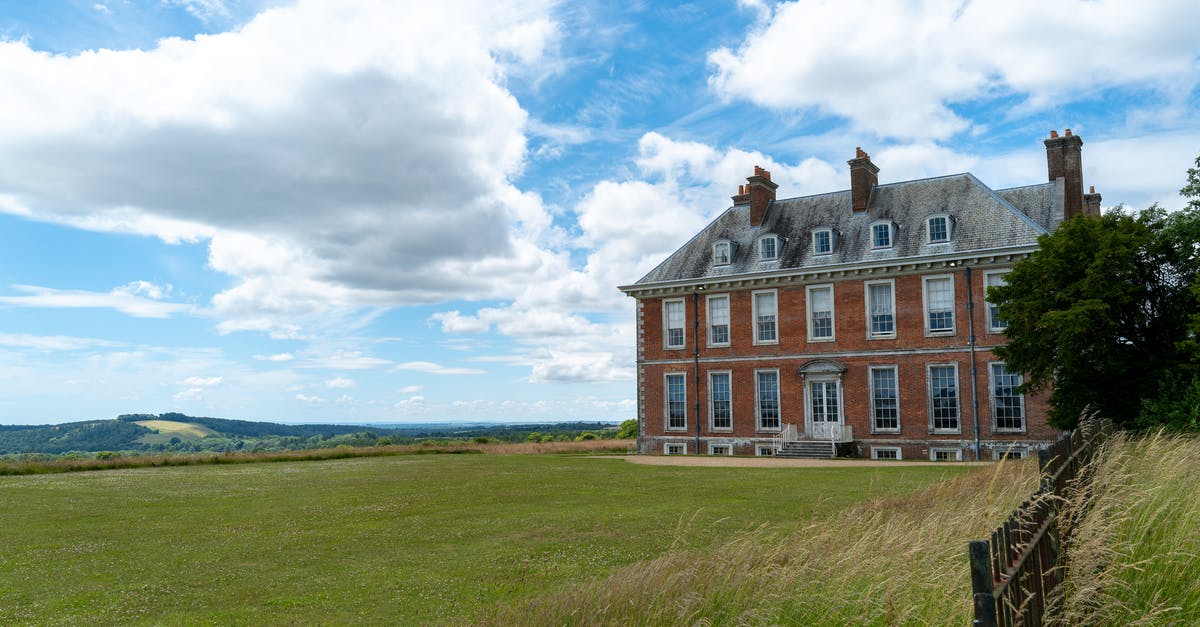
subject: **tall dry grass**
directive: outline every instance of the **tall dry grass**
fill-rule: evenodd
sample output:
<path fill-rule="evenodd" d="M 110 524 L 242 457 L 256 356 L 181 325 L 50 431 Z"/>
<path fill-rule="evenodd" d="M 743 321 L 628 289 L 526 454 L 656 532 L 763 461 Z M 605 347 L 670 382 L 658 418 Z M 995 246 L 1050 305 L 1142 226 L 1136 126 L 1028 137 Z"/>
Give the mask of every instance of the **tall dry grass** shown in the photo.
<path fill-rule="evenodd" d="M 1162 432 L 1146 437 L 1114 436 L 1090 469 L 1092 479 L 1087 494 L 1071 499 L 1074 510 L 1065 511 L 1080 519 L 1075 539 L 1068 549 L 1069 569 L 1067 574 L 1062 625 L 1200 625 L 1200 440 L 1195 436 L 1167 435 Z M 1089 497 L 1093 505 L 1082 513 L 1076 508 Z"/>
<path fill-rule="evenodd" d="M 967 547 L 968 540 L 986 537 L 1005 516 L 1037 487 L 1037 464 L 1025 461 L 986 467 L 903 498 L 885 498 L 864 502 L 779 537 L 761 529 L 707 551 L 679 550 L 618 570 L 606 579 L 580 584 L 549 597 L 533 599 L 518 605 L 493 608 L 478 619 L 484 625 L 585 625 L 968 624 L 972 619 Z"/>

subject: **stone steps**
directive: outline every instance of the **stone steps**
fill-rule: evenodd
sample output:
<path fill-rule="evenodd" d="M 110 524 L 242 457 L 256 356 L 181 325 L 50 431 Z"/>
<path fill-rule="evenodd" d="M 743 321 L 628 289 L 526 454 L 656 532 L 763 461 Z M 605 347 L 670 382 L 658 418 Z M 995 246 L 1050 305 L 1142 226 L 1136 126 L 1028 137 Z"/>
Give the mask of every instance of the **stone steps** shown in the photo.
<path fill-rule="evenodd" d="M 834 456 L 834 450 L 832 444 L 828 441 L 801 440 L 785 442 L 777 453 L 777 457 L 812 459 L 832 459 Z"/>

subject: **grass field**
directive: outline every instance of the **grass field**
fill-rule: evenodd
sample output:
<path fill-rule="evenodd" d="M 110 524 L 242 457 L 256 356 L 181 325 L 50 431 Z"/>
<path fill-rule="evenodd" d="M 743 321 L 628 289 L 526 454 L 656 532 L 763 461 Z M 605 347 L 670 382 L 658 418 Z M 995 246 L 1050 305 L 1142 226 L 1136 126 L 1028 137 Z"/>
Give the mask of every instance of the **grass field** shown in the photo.
<path fill-rule="evenodd" d="M 213 430 L 198 424 L 164 420 L 145 420 L 134 423 L 158 431 L 158 433 L 143 435 L 138 441 L 147 444 L 164 444 L 177 437 L 184 441 L 193 441 L 201 439 L 207 436 L 217 434 Z"/>
<path fill-rule="evenodd" d="M 0 478 L 0 624 L 211 623 L 215 624 L 460 623 L 504 605 L 567 592 L 571 586 L 660 555 L 698 553 L 732 538 L 753 538 L 767 546 L 860 501 L 902 495 L 972 469 L 959 466 L 832 469 L 688 468 L 633 465 L 612 459 L 557 455 L 437 455 L 364 458 L 306 462 L 132 469 Z"/>
<path fill-rule="evenodd" d="M 748 532 L 706 549 L 680 549 L 617 570 L 607 578 L 589 581 L 536 599 L 488 608 L 479 622 L 491 625 L 963 625 L 971 624 L 971 592 L 966 555 L 968 540 L 985 537 L 1037 484 L 1036 464 L 1030 460 L 987 467 L 910 492 L 883 490 L 881 495 L 854 503 L 779 534 Z"/>

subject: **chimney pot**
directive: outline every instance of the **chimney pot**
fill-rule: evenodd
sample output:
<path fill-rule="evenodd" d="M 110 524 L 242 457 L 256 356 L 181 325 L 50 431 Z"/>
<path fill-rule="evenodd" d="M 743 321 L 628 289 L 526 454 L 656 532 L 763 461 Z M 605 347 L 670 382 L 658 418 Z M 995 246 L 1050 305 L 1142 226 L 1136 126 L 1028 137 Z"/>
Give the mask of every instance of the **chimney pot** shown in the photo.
<path fill-rule="evenodd" d="M 1057 130 L 1051 130 L 1050 133 L 1050 137 L 1051 139 L 1058 138 L 1058 135 Z"/>
<path fill-rule="evenodd" d="M 1071 129 L 1067 128 L 1066 130 L 1065 128 L 1065 135 L 1066 137 L 1070 137 L 1072 136 L 1072 132 Z"/>
<path fill-rule="evenodd" d="M 1096 194 L 1094 186 L 1089 186 L 1089 194 Z"/>

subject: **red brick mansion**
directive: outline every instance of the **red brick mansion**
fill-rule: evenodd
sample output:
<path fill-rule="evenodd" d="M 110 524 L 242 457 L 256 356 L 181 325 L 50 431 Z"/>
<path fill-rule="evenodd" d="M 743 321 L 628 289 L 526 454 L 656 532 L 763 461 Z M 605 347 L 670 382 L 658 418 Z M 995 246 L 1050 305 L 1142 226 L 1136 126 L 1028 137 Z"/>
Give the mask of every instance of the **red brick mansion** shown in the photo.
<path fill-rule="evenodd" d="M 1077 214 L 1099 214 L 1100 195 L 1082 190 L 1081 139 L 1068 130 L 1045 140 L 1049 182 L 995 191 L 969 173 L 880 185 L 877 167 L 861 148 L 850 162 L 850 190 L 779 200 L 769 172 L 758 167 L 732 198 L 733 205 L 642 279 L 620 289 L 637 300 L 639 449 L 641 453 L 670 454 L 832 456 L 836 452 L 880 459 L 970 460 L 995 458 L 1007 452 L 1022 455 L 1050 443 L 1059 433 L 1045 423 L 1044 398 L 1017 393 L 1022 377 L 991 352 L 1003 339 L 1005 323 L 986 299 L 987 287 L 1001 283 L 1013 264 L 1037 249 L 1037 238 Z"/>

